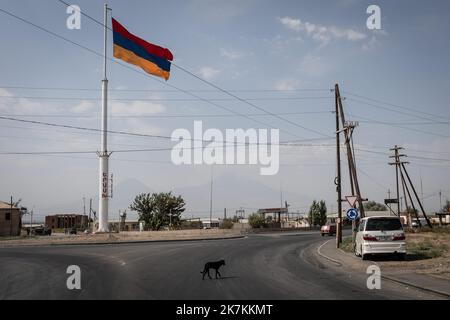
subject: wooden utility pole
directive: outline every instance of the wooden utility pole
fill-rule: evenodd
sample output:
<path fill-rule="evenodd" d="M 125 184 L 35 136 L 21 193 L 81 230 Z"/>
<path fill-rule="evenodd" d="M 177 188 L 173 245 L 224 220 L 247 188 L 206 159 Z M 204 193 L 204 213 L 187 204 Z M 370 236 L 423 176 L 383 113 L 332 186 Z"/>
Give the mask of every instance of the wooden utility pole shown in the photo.
<path fill-rule="evenodd" d="M 404 154 L 399 154 L 399 150 L 403 150 L 403 148 L 396 146 L 389 150 L 394 151 L 394 155 L 389 157 L 395 159 L 395 161 L 388 164 L 396 166 L 397 200 L 398 212 L 398 216 L 400 217 L 399 184 L 399 173 L 403 183 L 406 188 L 412 207 L 416 214 L 416 218 L 421 226 L 420 220 L 418 218 L 417 212 L 414 205 L 414 202 L 409 191 L 409 189 L 404 178 L 403 173 L 406 175 L 407 181 L 412 190 L 423 215 L 426 220 L 428 227 L 432 228 L 431 222 L 429 220 L 426 214 L 421 201 L 412 182 L 406 169 L 405 164 L 408 164 L 410 162 L 402 161 L 401 162 L 401 158 L 407 156 Z M 406 201 L 406 194 L 405 199 Z"/>
<path fill-rule="evenodd" d="M 340 96 L 338 84 L 335 84 L 335 104 L 336 126 L 336 148 L 337 170 L 337 175 L 335 181 L 337 192 L 337 205 L 338 211 L 337 209 L 338 216 L 336 226 L 336 246 L 338 249 L 342 240 L 342 209 L 341 178 L 341 174 L 340 151 L 340 134 L 339 111 L 339 104 Z"/>
<path fill-rule="evenodd" d="M 417 201 L 421 209 L 423 215 L 427 223 L 430 228 L 433 228 L 431 223 L 426 214 L 421 201 L 420 200 L 412 182 L 406 169 L 404 163 L 403 164 L 402 162 L 401 167 L 405 173 L 411 187 L 413 191 Z"/>
<path fill-rule="evenodd" d="M 396 181 L 397 209 L 397 214 L 400 218 L 400 201 L 399 182 L 399 171 L 401 163 L 400 158 L 405 156 L 406 155 L 401 155 L 399 154 L 399 150 L 403 150 L 403 148 L 396 145 L 394 148 L 393 148 L 389 150 L 394 151 L 394 155 L 389 157 L 395 159 L 395 162 L 389 164 L 391 165 L 395 165 L 396 173 Z"/>
<path fill-rule="evenodd" d="M 13 198 L 11 195 L 10 202 L 10 236 L 12 236 L 12 232 L 13 216 Z"/>
<path fill-rule="evenodd" d="M 419 225 L 421 225 L 418 215 L 418 211 L 417 211 L 413 200 L 408 187 L 404 178 L 403 172 L 400 169 L 401 180 L 402 178 L 403 185 L 407 192 L 409 200 L 410 200 L 413 211 L 417 221 L 418 221 Z M 405 194 L 405 198 L 406 200 L 406 196 Z M 409 214 L 408 215 L 409 217 Z"/>
<path fill-rule="evenodd" d="M 341 122 L 342 124 L 344 133 L 348 159 L 350 180 L 352 193 L 356 192 L 359 209 L 360 216 L 362 219 L 365 215 L 363 203 L 363 200 L 361 196 L 354 157 L 353 150 L 350 143 L 352 133 L 355 126 L 353 123 L 349 124 L 346 121 L 341 98 L 338 85 L 336 85 L 336 92 L 340 113 Z"/>

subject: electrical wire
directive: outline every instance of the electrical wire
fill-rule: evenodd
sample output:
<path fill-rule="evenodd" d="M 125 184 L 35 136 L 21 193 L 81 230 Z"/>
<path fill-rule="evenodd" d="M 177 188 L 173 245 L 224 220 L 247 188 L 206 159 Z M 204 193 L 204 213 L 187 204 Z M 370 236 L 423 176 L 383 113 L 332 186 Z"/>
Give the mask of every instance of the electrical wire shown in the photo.
<path fill-rule="evenodd" d="M 172 62 L 171 64 L 175 67 L 184 72 L 199 80 L 204 83 L 237 100 L 259 110 L 272 116 L 288 123 L 292 125 L 314 133 L 321 136 L 329 138 L 332 136 L 323 133 L 314 129 L 309 128 L 294 122 L 281 116 L 279 116 L 242 98 L 226 90 L 211 82 L 200 77 L 187 69 Z M 111 31 L 114 31 L 110 27 L 106 26 L 101 22 L 87 14 L 83 11 L 79 11 L 84 15 L 98 24 L 103 27 L 105 27 Z M 68 3 L 62 0 L 57 0 L 61 3 L 67 6 L 71 6 Z"/>
<path fill-rule="evenodd" d="M 244 116 L 241 114 L 227 107 L 218 104 L 214 102 L 200 96 L 194 94 L 188 91 L 177 87 L 150 76 L 146 73 L 141 71 L 121 62 L 107 56 L 106 59 L 123 67 L 146 77 L 147 78 L 177 90 L 191 96 L 196 98 L 202 101 L 227 111 L 244 117 L 252 121 L 271 128 L 276 128 L 271 125 L 252 118 Z M 1 12 L 32 26 L 38 29 L 54 36 L 62 40 L 72 44 L 87 51 L 100 57 L 103 57 L 103 54 L 97 52 L 85 46 L 81 45 L 58 34 L 29 21 L 14 14 L 1 8 L 0 7 L 0 12 Z M 297 137 L 299 136 L 288 131 L 280 129 L 280 131 L 287 133 L 293 136 Z"/>

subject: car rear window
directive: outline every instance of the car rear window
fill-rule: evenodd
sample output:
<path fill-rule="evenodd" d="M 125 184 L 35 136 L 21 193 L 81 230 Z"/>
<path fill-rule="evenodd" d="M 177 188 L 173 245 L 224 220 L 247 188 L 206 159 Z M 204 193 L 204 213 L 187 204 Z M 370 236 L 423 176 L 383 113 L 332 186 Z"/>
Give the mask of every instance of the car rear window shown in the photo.
<path fill-rule="evenodd" d="M 402 226 L 400 220 L 398 219 L 376 218 L 378 219 L 368 219 L 365 231 L 375 231 L 379 230 L 388 231 L 402 230 Z"/>

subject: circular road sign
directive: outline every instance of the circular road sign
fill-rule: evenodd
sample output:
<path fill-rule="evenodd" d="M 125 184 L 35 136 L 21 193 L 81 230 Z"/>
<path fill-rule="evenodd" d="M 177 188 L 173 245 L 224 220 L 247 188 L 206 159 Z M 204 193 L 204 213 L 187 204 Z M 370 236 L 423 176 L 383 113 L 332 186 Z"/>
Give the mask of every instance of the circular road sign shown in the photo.
<path fill-rule="evenodd" d="M 352 220 L 356 220 L 358 217 L 358 211 L 356 209 L 352 208 L 348 210 L 346 214 L 348 219 L 354 221 Z"/>

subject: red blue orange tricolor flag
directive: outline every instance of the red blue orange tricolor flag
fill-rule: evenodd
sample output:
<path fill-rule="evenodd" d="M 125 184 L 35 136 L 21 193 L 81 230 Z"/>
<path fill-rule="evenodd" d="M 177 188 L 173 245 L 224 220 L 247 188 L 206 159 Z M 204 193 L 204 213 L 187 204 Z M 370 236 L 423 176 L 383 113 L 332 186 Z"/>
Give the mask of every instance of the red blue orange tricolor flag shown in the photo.
<path fill-rule="evenodd" d="M 113 32 L 113 56 L 124 61 L 142 68 L 144 70 L 148 73 L 168 80 L 170 75 L 170 68 L 173 57 L 172 53 L 167 49 L 150 43 L 132 34 L 113 18 L 112 20 Z"/>

